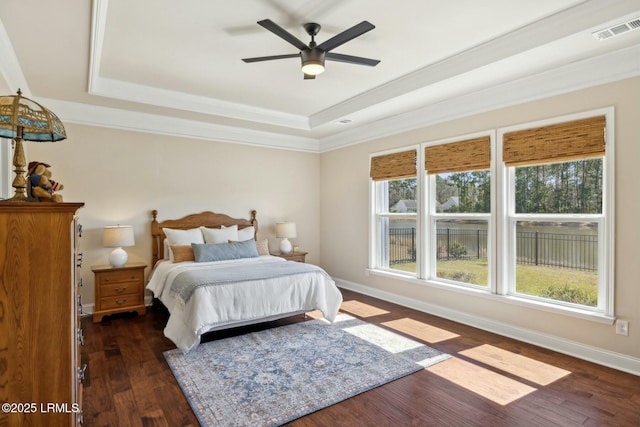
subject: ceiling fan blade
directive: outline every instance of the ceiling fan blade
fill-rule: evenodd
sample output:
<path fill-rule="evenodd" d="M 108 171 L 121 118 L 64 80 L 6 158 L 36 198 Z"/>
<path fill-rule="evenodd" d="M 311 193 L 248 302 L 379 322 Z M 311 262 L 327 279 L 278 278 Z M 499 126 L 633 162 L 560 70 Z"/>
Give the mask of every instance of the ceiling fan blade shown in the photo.
<path fill-rule="evenodd" d="M 278 55 L 261 57 L 245 58 L 241 59 L 246 63 L 258 62 L 265 61 L 282 59 L 293 58 L 300 58 L 300 53 L 295 53 L 297 54 L 290 54 Z"/>
<path fill-rule="evenodd" d="M 318 45 L 317 48 L 327 52 L 359 36 L 375 28 L 375 26 L 368 21 L 364 21 L 342 32 Z"/>
<path fill-rule="evenodd" d="M 348 55 L 339 54 L 331 52 L 327 52 L 325 58 L 328 60 L 347 63 L 370 66 L 375 66 L 381 61 L 379 60 Z"/>
<path fill-rule="evenodd" d="M 267 19 L 256 22 L 263 27 L 296 47 L 300 50 L 308 49 L 308 46 L 293 35 L 269 19 Z"/>
<path fill-rule="evenodd" d="M 314 75 L 306 74 L 305 72 L 304 76 L 304 80 L 311 79 L 315 79 L 316 76 Z"/>

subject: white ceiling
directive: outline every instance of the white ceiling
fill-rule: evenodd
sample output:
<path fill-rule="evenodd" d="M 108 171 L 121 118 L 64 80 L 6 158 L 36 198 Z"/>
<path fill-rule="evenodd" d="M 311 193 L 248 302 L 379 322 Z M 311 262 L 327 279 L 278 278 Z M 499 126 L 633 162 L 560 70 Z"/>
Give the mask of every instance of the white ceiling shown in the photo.
<path fill-rule="evenodd" d="M 239 2 L 192 0 L 109 0 L 79 1 L 3 0 L 0 4 L 0 93 L 14 93 L 19 86 L 26 95 L 42 102 L 65 121 L 209 139 L 313 151 L 323 151 L 380 136 L 481 111 L 640 74 L 640 31 L 632 31 L 600 42 L 591 33 L 640 16 L 640 3 L 636 0 L 454 0 L 449 1 L 389 0 L 243 0 Z M 303 80 L 298 58 L 246 64 L 240 58 L 295 53 L 296 48 L 255 23 L 267 17 L 305 42 L 310 41 L 301 24 L 314 21 L 322 25 L 318 43 L 366 19 L 377 28 L 335 49 L 334 52 L 382 60 L 376 68 L 326 61 L 326 71 L 314 80 Z"/>

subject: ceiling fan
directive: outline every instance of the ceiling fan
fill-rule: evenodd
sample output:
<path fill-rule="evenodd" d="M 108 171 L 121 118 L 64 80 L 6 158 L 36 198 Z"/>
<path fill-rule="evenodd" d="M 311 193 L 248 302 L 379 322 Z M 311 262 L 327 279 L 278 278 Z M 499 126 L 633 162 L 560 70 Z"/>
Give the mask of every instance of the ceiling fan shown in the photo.
<path fill-rule="evenodd" d="M 247 63 L 300 57 L 302 62 L 302 70 L 304 74 L 304 79 L 315 79 L 316 75 L 324 71 L 325 59 L 340 62 L 370 66 L 375 66 L 381 61 L 372 59 L 335 53 L 330 51 L 345 43 L 375 28 L 375 26 L 367 21 L 362 22 L 317 45 L 314 39 L 321 29 L 320 25 L 316 23 L 307 23 L 302 25 L 311 38 L 311 42 L 307 45 L 296 37 L 269 19 L 256 22 L 260 25 L 299 49 L 299 53 L 241 59 Z"/>

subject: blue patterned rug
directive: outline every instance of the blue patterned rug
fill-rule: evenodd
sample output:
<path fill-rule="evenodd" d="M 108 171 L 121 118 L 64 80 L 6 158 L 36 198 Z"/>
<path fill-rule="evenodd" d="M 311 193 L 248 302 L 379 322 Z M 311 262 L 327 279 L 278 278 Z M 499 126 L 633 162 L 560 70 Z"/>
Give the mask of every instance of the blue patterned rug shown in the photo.
<path fill-rule="evenodd" d="M 165 352 L 165 357 L 202 426 L 277 426 L 336 403 L 444 360 L 450 356 L 422 344 L 345 314 L 340 314 L 334 324 L 318 319 L 223 339 L 202 344 L 186 355 L 176 349 Z"/>

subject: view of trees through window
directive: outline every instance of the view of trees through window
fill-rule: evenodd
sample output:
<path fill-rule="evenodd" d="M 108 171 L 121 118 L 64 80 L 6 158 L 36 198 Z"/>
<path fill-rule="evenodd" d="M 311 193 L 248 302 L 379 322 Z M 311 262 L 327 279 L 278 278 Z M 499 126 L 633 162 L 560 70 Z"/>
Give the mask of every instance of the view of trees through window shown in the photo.
<path fill-rule="evenodd" d="M 515 168 L 515 214 L 548 215 L 536 221 L 516 221 L 516 292 L 523 294 L 594 307 L 597 306 L 598 286 L 598 221 L 574 221 L 565 215 L 577 214 L 592 215 L 595 219 L 601 215 L 603 208 L 603 158 L 596 158 L 521 167 Z"/>
<path fill-rule="evenodd" d="M 565 213 L 598 214 L 602 213 L 602 158 L 565 162 L 516 168 L 515 187 L 515 201 L 516 213 L 548 213 L 561 214 Z"/>
<path fill-rule="evenodd" d="M 516 228 L 516 289 L 518 293 L 591 306 L 597 305 L 598 224 L 592 220 L 582 222 L 556 220 L 551 221 L 518 221 Z M 565 162 L 515 167 L 515 214 L 550 214 L 554 215 L 575 214 L 601 214 L 603 206 L 603 158 L 597 158 Z M 442 218 L 436 221 L 436 252 L 432 258 L 438 268 L 435 276 L 485 287 L 488 281 L 487 220 L 480 218 Z M 491 176 L 489 171 L 465 171 L 435 175 L 435 214 L 491 214 Z M 389 222 L 389 268 L 415 272 L 415 221 L 397 220 Z M 417 180 L 412 178 L 388 181 L 388 206 L 391 213 L 416 213 Z"/>

